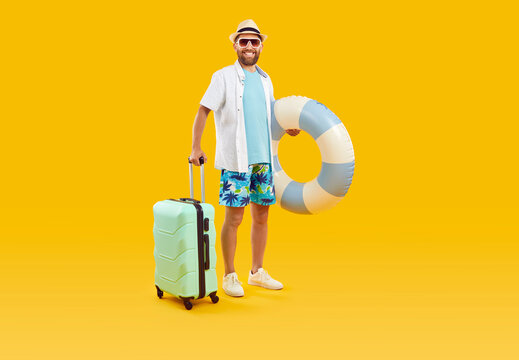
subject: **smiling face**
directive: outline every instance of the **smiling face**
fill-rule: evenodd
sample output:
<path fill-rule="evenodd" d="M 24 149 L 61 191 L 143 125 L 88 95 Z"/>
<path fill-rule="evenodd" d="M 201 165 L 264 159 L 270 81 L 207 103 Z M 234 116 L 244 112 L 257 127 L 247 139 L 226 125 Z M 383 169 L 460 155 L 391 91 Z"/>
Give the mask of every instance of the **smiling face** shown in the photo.
<path fill-rule="evenodd" d="M 253 48 L 251 43 L 249 42 L 245 48 L 241 48 L 237 43 L 240 38 L 245 39 L 261 39 L 260 35 L 250 34 L 244 34 L 236 37 L 235 42 L 233 46 L 237 54 L 239 60 L 242 65 L 251 66 L 256 64 L 258 60 L 263 47 L 263 43 L 262 42 L 258 48 Z"/>

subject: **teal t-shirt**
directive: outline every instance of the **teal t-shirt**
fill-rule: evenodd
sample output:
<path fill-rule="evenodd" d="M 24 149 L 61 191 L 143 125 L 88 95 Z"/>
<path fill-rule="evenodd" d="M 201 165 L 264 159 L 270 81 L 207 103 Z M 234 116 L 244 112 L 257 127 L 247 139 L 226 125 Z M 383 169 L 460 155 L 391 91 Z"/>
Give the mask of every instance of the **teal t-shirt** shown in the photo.
<path fill-rule="evenodd" d="M 256 71 L 252 73 L 244 68 L 245 78 L 245 82 L 243 96 L 243 104 L 247 144 L 248 158 L 249 164 L 270 163 L 270 141 L 269 137 L 267 111 L 264 91 L 261 79 L 261 75 Z"/>

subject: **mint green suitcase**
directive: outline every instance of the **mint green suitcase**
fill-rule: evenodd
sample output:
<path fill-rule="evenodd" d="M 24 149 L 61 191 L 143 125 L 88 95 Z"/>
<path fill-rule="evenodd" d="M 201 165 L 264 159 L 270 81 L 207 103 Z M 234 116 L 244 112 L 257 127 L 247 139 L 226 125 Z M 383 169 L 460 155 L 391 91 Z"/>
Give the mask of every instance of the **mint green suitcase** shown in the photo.
<path fill-rule="evenodd" d="M 205 203 L 203 158 L 201 158 L 202 202 L 193 199 L 193 169 L 190 161 L 190 184 L 191 198 L 172 199 L 160 201 L 153 206 L 154 220 L 154 227 L 153 231 L 155 243 L 154 256 L 156 265 L 155 274 L 155 283 L 158 297 L 162 298 L 164 292 L 171 294 L 183 301 L 185 308 L 189 310 L 193 307 L 190 300 L 203 298 L 209 296 L 214 304 L 218 302 L 217 289 L 215 238 L 216 234 L 214 223 L 214 208 L 211 204 Z"/>

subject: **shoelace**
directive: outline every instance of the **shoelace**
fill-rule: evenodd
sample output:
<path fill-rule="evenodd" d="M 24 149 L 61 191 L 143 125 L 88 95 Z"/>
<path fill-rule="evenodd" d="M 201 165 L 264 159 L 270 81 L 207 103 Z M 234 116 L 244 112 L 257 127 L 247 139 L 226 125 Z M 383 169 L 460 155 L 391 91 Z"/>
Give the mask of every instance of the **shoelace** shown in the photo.
<path fill-rule="evenodd" d="M 231 277 L 231 278 L 233 285 L 237 283 L 239 283 L 241 285 L 242 283 L 243 282 L 239 281 L 236 274 L 233 274 Z"/>
<path fill-rule="evenodd" d="M 267 271 L 263 270 L 262 275 L 262 277 L 263 281 L 267 281 L 271 279 L 271 277 L 268 273 Z"/>

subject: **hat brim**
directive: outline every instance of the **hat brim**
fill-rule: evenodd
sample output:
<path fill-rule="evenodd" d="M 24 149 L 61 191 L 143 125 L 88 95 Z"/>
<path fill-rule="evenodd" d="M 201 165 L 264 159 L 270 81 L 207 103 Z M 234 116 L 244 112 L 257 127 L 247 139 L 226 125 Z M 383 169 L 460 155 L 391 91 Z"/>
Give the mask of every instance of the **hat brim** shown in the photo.
<path fill-rule="evenodd" d="M 236 32 L 230 35 L 229 40 L 233 43 L 235 42 L 235 38 L 239 35 L 247 34 L 251 34 L 260 36 L 263 43 L 267 39 L 267 35 L 263 34 L 259 34 L 255 32 L 249 31 L 245 31 L 243 32 Z"/>

